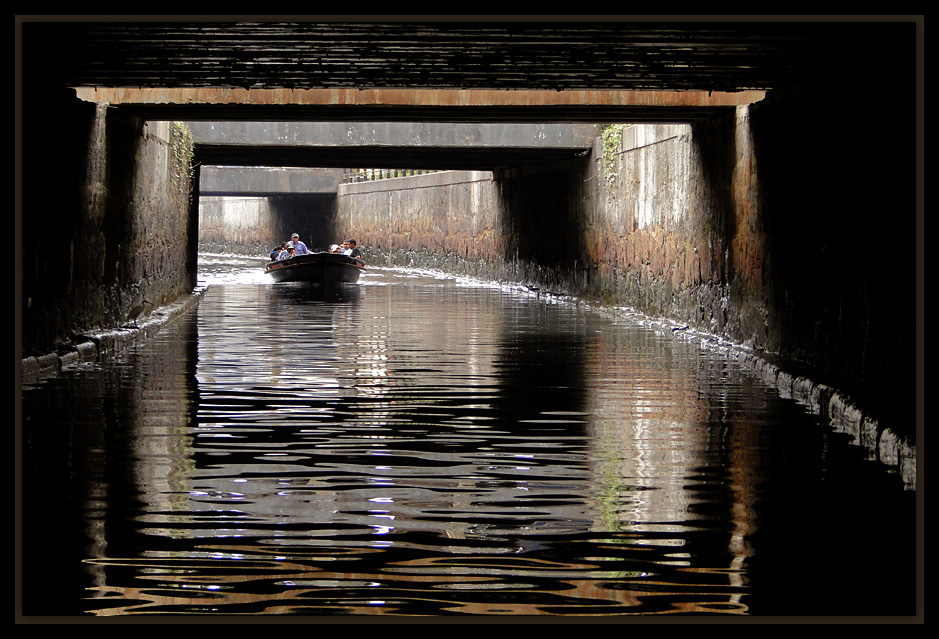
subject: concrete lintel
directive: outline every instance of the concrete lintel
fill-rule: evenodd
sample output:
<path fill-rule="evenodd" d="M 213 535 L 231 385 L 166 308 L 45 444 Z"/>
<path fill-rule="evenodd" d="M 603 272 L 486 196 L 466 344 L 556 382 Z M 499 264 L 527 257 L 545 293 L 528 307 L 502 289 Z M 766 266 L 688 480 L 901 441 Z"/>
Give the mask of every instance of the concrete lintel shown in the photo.
<path fill-rule="evenodd" d="M 597 133 L 596 125 L 589 124 L 553 123 L 445 123 L 423 122 L 286 122 L 229 121 L 217 122 L 196 121 L 187 123 L 198 145 L 285 146 L 300 146 L 334 148 L 390 147 L 457 148 L 530 148 L 581 149 L 590 148 Z"/>
<path fill-rule="evenodd" d="M 342 169 L 314 168 L 222 166 L 206 166 L 201 169 L 199 188 L 201 194 L 233 194 L 237 193 L 258 194 L 331 193 L 336 193 L 339 185 L 342 181 Z"/>
<path fill-rule="evenodd" d="M 216 88 L 124 88 L 76 87 L 76 95 L 83 100 L 114 105 L 127 104 L 230 104 L 253 105 L 339 105 L 488 107 L 577 106 L 725 107 L 746 105 L 763 99 L 766 91 L 752 90 L 733 92 L 690 90 L 683 91 L 661 90 L 481 90 L 447 89 L 272 89 Z"/>

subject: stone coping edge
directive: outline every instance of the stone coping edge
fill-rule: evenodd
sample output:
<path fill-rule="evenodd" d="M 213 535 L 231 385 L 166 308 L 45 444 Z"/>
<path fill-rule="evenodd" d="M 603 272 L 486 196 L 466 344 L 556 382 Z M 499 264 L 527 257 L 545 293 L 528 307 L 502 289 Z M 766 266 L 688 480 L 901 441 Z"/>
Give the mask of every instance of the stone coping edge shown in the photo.
<path fill-rule="evenodd" d="M 137 322 L 135 326 L 112 329 L 89 331 L 76 336 L 72 343 L 62 348 L 59 352 L 22 358 L 21 371 L 23 382 L 33 381 L 39 378 L 55 374 L 65 367 L 75 364 L 100 360 L 121 351 L 138 342 L 149 338 L 196 305 L 205 291 L 205 287 L 198 287 L 189 294 L 170 304 L 157 308 L 144 319 Z"/>
<path fill-rule="evenodd" d="M 879 462 L 898 474 L 906 491 L 915 491 L 917 487 L 917 447 L 913 436 L 900 434 L 882 423 L 873 415 L 865 412 L 852 402 L 846 394 L 833 387 L 787 371 L 784 364 L 780 365 L 747 346 L 731 342 L 722 337 L 691 329 L 688 325 L 664 318 L 652 318 L 628 308 L 612 308 L 605 310 L 614 316 L 621 315 L 644 319 L 648 323 L 681 338 L 699 341 L 704 348 L 710 345 L 719 347 L 768 385 L 775 388 L 782 398 L 791 399 L 801 404 L 813 413 L 828 421 L 835 432 L 847 434 L 851 437 L 851 444 L 862 448 L 868 461 Z"/>
<path fill-rule="evenodd" d="M 775 386 L 781 397 L 793 399 L 821 417 L 827 419 L 835 432 L 850 435 L 852 444 L 860 446 L 865 452 L 868 460 L 879 462 L 896 470 L 903 483 L 905 490 L 917 490 L 917 455 L 916 444 L 909 437 L 897 433 L 892 429 L 881 424 L 876 417 L 865 413 L 851 402 L 846 396 L 836 389 L 801 376 L 794 376 L 756 353 L 744 353 L 738 357 L 766 383 Z"/>

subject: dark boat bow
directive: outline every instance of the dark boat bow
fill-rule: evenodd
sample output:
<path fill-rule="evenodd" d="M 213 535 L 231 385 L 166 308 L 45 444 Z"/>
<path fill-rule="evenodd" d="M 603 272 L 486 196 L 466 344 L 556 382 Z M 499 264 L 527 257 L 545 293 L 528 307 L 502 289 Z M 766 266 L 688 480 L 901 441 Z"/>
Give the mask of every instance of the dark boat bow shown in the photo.
<path fill-rule="evenodd" d="M 271 262 L 265 266 L 265 272 L 271 275 L 275 282 L 305 282 L 322 284 L 331 283 L 356 283 L 365 267 L 363 262 L 345 255 L 325 252 L 305 254 Z"/>

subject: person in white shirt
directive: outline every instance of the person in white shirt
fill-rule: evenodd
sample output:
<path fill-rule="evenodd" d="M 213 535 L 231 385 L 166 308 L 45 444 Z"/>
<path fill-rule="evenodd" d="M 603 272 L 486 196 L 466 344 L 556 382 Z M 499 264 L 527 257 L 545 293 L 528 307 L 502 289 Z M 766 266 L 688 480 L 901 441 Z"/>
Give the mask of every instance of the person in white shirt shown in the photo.
<path fill-rule="evenodd" d="M 356 259 L 361 260 L 361 251 L 357 247 L 357 242 L 353 239 L 349 239 L 344 242 L 345 254 Z"/>

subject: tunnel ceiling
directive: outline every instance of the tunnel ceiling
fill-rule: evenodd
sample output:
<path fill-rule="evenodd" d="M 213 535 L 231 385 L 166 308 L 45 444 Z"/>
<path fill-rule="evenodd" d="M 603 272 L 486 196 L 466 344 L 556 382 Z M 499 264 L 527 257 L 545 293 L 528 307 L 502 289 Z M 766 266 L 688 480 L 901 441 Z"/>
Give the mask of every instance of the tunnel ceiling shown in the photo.
<path fill-rule="evenodd" d="M 447 88 L 476 89 L 733 91 L 775 89 L 814 72 L 853 63 L 861 56 L 893 45 L 884 36 L 900 27 L 896 23 L 840 20 L 798 21 L 660 21 L 612 19 L 604 22 L 191 22 L 90 22 L 64 18 L 23 22 L 26 62 L 35 57 L 43 74 L 53 74 L 70 86 L 126 87 L 343 88 Z"/>
<path fill-rule="evenodd" d="M 434 99 L 403 107 L 348 105 L 315 106 L 291 104 L 213 104 L 179 99 L 147 104 L 121 104 L 118 108 L 147 119 L 182 120 L 342 120 L 571 122 L 686 121 L 714 114 L 712 107 L 676 105 L 686 95 L 780 89 L 816 76 L 838 83 L 838 68 L 862 64 L 871 67 L 874 83 L 888 83 L 897 52 L 916 33 L 914 21 L 817 20 L 661 21 L 616 18 L 603 21 L 457 22 L 435 21 L 308 21 L 177 21 L 167 22 L 89 21 L 88 17 L 40 18 L 21 21 L 23 87 L 27 95 L 34 86 L 141 88 L 166 91 L 197 90 L 347 91 L 357 95 L 375 91 L 408 91 L 424 100 L 433 91 Z M 572 105 L 546 107 L 524 101 L 503 107 L 439 107 L 433 100 L 454 89 L 462 100 L 467 90 L 517 95 L 526 90 L 567 97 L 577 91 L 618 92 L 672 92 L 669 104 L 625 108 L 592 102 L 589 96 Z M 540 159 L 526 156 L 485 158 L 486 162 L 519 164 Z M 465 155 L 463 163 L 478 165 L 484 159 Z M 296 158 L 293 163 L 305 165 L 323 160 Z M 251 163 L 260 158 L 243 156 L 232 162 Z M 287 158 L 265 158 L 264 163 L 283 163 Z M 394 157 L 386 158 L 381 165 L 392 169 Z"/>

